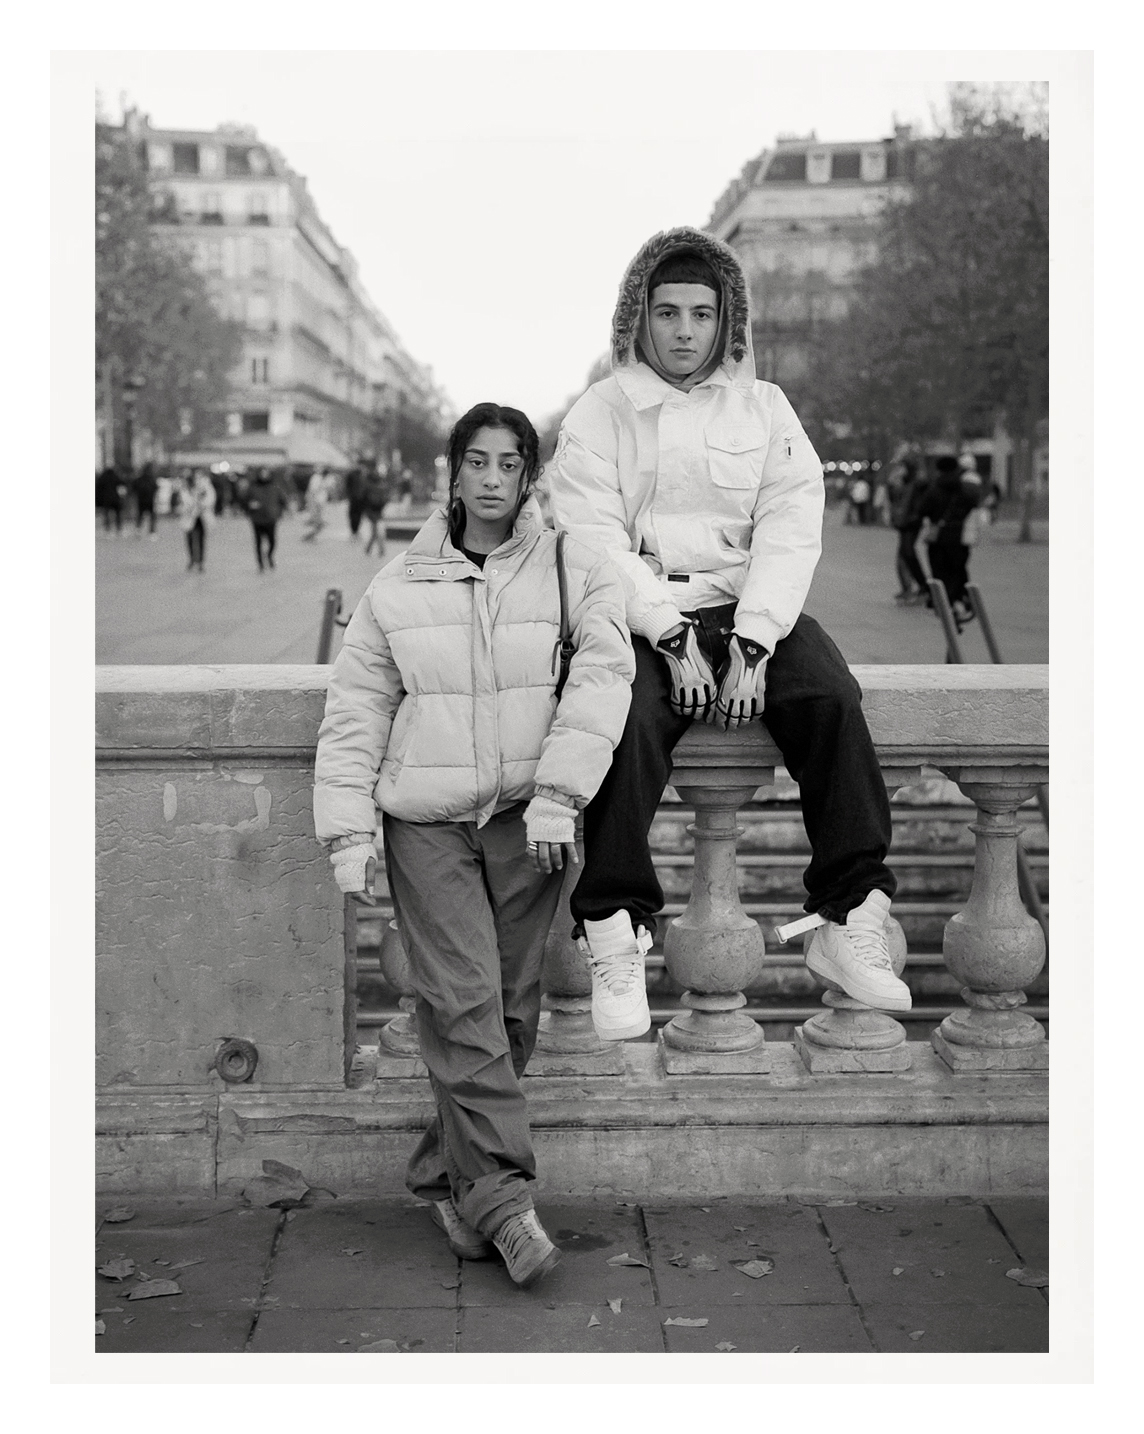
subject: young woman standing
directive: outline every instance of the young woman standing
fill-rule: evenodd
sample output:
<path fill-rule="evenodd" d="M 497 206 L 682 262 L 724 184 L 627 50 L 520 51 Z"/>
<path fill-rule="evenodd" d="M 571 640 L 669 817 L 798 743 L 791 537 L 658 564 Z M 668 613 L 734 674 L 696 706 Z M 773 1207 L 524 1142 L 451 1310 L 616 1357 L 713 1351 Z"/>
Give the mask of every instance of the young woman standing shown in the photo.
<path fill-rule="evenodd" d="M 557 534 L 545 527 L 531 491 L 538 473 L 538 436 L 523 412 L 483 403 L 465 414 L 449 436 L 449 503 L 430 517 L 405 554 L 380 571 L 355 611 L 333 668 L 317 754 L 314 806 L 317 837 L 328 845 L 340 889 L 370 902 L 379 812 L 395 914 L 411 966 L 419 1033 L 438 1112 L 411 1158 L 406 1180 L 462 1258 L 486 1258 L 496 1246 L 516 1284 L 532 1285 L 560 1259 L 533 1210 L 534 1157 L 520 1078 L 536 1042 L 543 947 L 559 895 L 565 858 L 575 861 L 574 819 L 598 789 L 625 723 L 634 668 L 620 583 L 609 561 L 569 539 L 561 557 L 574 653 L 562 685 Z"/>

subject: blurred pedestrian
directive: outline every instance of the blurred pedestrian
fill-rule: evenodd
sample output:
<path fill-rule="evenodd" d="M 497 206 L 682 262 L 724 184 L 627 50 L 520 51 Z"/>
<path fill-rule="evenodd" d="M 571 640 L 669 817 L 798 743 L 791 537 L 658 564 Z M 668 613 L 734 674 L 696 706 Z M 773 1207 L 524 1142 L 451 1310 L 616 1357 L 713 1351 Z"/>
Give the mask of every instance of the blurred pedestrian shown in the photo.
<path fill-rule="evenodd" d="M 136 511 L 135 522 L 136 536 L 141 536 L 143 520 L 145 515 L 149 518 L 149 533 L 152 540 L 157 539 L 155 505 L 158 482 L 152 462 L 146 462 L 134 482 L 134 494 Z"/>
<path fill-rule="evenodd" d="M 936 460 L 936 478 L 929 487 L 921 511 L 925 526 L 922 536 L 926 544 L 932 577 L 944 583 L 951 608 L 959 622 L 971 621 L 974 615 L 967 598 L 969 546 L 964 541 L 966 520 L 979 503 L 981 485 L 980 475 L 974 474 L 976 481 L 963 484 L 961 468 L 956 457 L 944 456 Z"/>
<path fill-rule="evenodd" d="M 104 531 L 110 533 L 113 528 L 117 536 L 122 531 L 122 506 L 127 493 L 127 488 L 119 471 L 114 465 L 110 465 L 99 474 L 96 481 L 96 505 L 102 516 Z"/>
<path fill-rule="evenodd" d="M 923 522 L 922 509 L 926 496 L 926 483 L 919 473 L 918 466 L 911 458 L 895 465 L 890 475 L 891 507 L 891 522 L 899 536 L 896 564 L 899 587 L 894 599 L 903 602 L 918 602 L 928 598 L 927 580 L 916 551 L 916 546 Z"/>
<path fill-rule="evenodd" d="M 410 470 L 404 469 L 398 488 L 398 511 L 403 515 L 409 514 L 413 504 L 413 482 Z"/>
<path fill-rule="evenodd" d="M 870 483 L 860 475 L 851 480 L 848 490 L 849 506 L 845 521 L 849 523 L 856 522 L 861 525 L 866 525 L 869 520 L 869 509 L 871 494 Z"/>
<path fill-rule="evenodd" d="M 271 569 L 275 568 L 276 526 L 287 505 L 286 496 L 280 484 L 267 468 L 261 468 L 256 471 L 247 495 L 246 510 L 252 525 L 256 558 L 259 572 L 263 572 L 267 566 Z"/>
<path fill-rule="evenodd" d="M 313 541 L 326 525 L 326 508 L 330 494 L 330 478 L 327 469 L 315 469 L 307 485 L 305 497 L 305 515 L 307 526 L 303 534 L 303 541 Z"/>
<path fill-rule="evenodd" d="M 364 511 L 363 498 L 367 477 L 365 470 L 360 465 L 354 465 L 346 475 L 344 481 L 345 494 L 348 501 L 348 519 L 351 536 L 356 540 Z"/>
<path fill-rule="evenodd" d="M 187 540 L 188 556 L 188 571 L 196 569 L 201 573 L 204 569 L 206 530 L 214 522 L 215 491 L 208 475 L 203 469 L 195 469 L 189 480 L 184 479 L 179 496 L 180 523 Z"/>
<path fill-rule="evenodd" d="M 390 499 L 391 490 L 389 481 L 376 469 L 371 469 L 364 476 L 362 496 L 363 515 L 370 525 L 370 533 L 365 546 L 365 554 L 369 554 L 376 542 L 378 559 L 384 560 L 387 542 L 387 532 L 384 521 L 385 508 Z"/>

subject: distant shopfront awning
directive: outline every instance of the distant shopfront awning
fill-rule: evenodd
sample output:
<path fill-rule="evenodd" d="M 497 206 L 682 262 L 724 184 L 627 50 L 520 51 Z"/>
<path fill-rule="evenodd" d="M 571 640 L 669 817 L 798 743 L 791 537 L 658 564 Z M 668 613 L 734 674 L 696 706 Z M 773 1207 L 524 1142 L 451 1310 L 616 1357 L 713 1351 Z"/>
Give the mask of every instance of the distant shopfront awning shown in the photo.
<path fill-rule="evenodd" d="M 218 439 L 197 449 L 174 452 L 170 461 L 177 466 L 208 466 L 226 462 L 234 466 L 259 466 L 278 467 L 288 464 L 317 465 L 346 470 L 352 466 L 351 459 L 326 439 L 300 431 L 294 431 L 282 436 L 265 433 L 249 433 Z"/>

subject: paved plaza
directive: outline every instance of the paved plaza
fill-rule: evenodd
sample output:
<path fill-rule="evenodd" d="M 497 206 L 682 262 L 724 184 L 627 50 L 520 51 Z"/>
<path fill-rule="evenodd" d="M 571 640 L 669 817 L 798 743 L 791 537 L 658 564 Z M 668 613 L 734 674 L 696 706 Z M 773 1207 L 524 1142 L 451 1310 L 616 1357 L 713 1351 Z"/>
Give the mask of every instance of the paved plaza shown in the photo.
<path fill-rule="evenodd" d="M 1046 1201 L 1031 1199 L 892 1199 L 754 1203 L 714 1197 L 707 1203 L 639 1203 L 629 1200 L 537 1202 L 541 1220 L 564 1252 L 561 1266 L 529 1292 L 513 1287 L 500 1261 L 459 1262 L 422 1207 L 410 1200 L 324 1201 L 309 1208 L 282 1209 L 113 1197 L 100 1202 L 100 1217 L 119 1205 L 136 1212 L 123 1224 L 97 1220 L 96 1265 L 127 1277 L 96 1276 L 97 1352 L 548 1353 L 1016 1353 L 1048 1350 L 1048 1233 Z M 179 1292 L 140 1298 L 139 1289 L 156 1281 L 173 1282 Z"/>
<path fill-rule="evenodd" d="M 249 522 L 237 515 L 220 518 L 208 535 L 204 573 L 186 571 L 185 539 L 175 518 L 160 519 L 156 541 L 136 537 L 128 524 L 119 538 L 96 534 L 96 661 L 101 664 L 262 663 L 310 663 L 315 661 L 324 597 L 329 588 L 341 589 L 348 613 L 381 564 L 364 552 L 364 537 L 351 541 L 344 504 L 332 504 L 328 525 L 313 543 L 302 540 L 303 519 L 293 514 L 280 523 L 276 569 L 258 573 Z M 842 508 L 828 509 L 824 529 L 824 549 L 805 609 L 821 621 L 851 663 L 943 663 L 946 649 L 939 621 L 922 608 L 894 604 L 896 532 L 887 528 L 842 525 Z M 983 590 L 1003 657 L 1008 663 L 1048 662 L 1048 522 L 1034 524 L 1034 543 L 1017 543 L 1015 520 L 1001 520 L 975 551 L 970 574 Z M 969 662 L 988 662 L 988 652 L 975 623 L 963 635 L 964 656 Z M 390 541 L 389 557 L 397 556 L 408 539 Z"/>

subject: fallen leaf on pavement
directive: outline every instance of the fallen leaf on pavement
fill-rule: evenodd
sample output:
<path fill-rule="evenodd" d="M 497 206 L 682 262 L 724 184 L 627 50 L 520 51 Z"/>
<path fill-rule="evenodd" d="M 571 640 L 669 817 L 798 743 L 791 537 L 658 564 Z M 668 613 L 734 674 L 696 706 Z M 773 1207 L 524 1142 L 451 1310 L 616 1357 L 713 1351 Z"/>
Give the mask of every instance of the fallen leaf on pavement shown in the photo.
<path fill-rule="evenodd" d="M 858 1204 L 857 1200 L 846 1199 L 842 1198 L 836 1198 L 825 1202 L 827 1207 L 833 1208 L 836 1207 L 855 1206 Z"/>
<path fill-rule="evenodd" d="M 611 1311 L 617 1315 L 621 1313 L 622 1299 L 608 1299 L 608 1304 Z"/>
<path fill-rule="evenodd" d="M 96 1318 L 95 1323 L 95 1332 L 96 1336 L 105 1334 L 106 1330 L 106 1326 L 104 1320 L 100 1318 Z"/>
<path fill-rule="evenodd" d="M 156 1259 L 152 1262 L 161 1266 L 170 1266 L 171 1262 L 168 1260 Z"/>
<path fill-rule="evenodd" d="M 944 1269 L 934 1268 L 930 1272 L 933 1277 L 937 1278 L 944 1277 L 947 1273 Z"/>
<path fill-rule="evenodd" d="M 736 1350 L 737 1346 L 732 1343 L 724 1341 L 716 1344 L 715 1349 L 719 1351 L 727 1352 Z"/>
<path fill-rule="evenodd" d="M 172 1270 L 177 1270 L 191 1267 L 200 1263 L 205 1262 L 205 1257 L 197 1257 L 178 1262 L 171 1266 Z"/>
<path fill-rule="evenodd" d="M 710 1213 L 712 1207 L 697 1207 L 704 1213 Z"/>
<path fill-rule="evenodd" d="M 691 1263 L 692 1268 L 704 1271 L 716 1271 L 719 1267 L 718 1262 L 705 1254 L 700 1254 L 693 1257 Z"/>
<path fill-rule="evenodd" d="M 669 1318 L 663 1322 L 665 1326 L 693 1327 L 705 1327 L 709 1322 L 707 1318 L 692 1319 L 686 1318 Z"/>
<path fill-rule="evenodd" d="M 793 1346 L 789 1352 L 793 1353 L 801 1351 L 801 1346 L 797 1344 Z"/>
<path fill-rule="evenodd" d="M 908 1337 L 912 1341 L 918 1341 L 924 1336 L 925 1332 L 924 1330 L 915 1330 L 917 1331 L 910 1332 Z"/>
<path fill-rule="evenodd" d="M 123 1257 L 109 1262 L 97 1268 L 97 1273 L 109 1279 L 120 1281 L 129 1278 L 135 1271 L 135 1261 L 129 1257 Z"/>
<path fill-rule="evenodd" d="M 451 1281 L 446 1281 L 440 1282 L 443 1289 L 450 1290 L 454 1290 L 460 1287 L 460 1282 L 456 1280 Z"/>
<path fill-rule="evenodd" d="M 736 1268 L 752 1279 L 758 1279 L 773 1272 L 775 1267 L 773 1261 L 769 1259 L 753 1260 L 744 1264 L 736 1264 Z"/>
<path fill-rule="evenodd" d="M 746 1231 L 750 1227 L 732 1226 L 736 1231 L 742 1233 Z"/>
<path fill-rule="evenodd" d="M 886 1212 L 894 1212 L 896 1207 L 889 1205 L 861 1202 L 859 1202 L 859 1208 L 869 1212 L 877 1213 Z"/>
<path fill-rule="evenodd" d="M 364 1252 L 364 1248 L 348 1247 L 342 1247 L 340 1252 L 348 1256 L 357 1256 Z"/>
<path fill-rule="evenodd" d="M 594 1313 L 588 1321 L 588 1327 L 599 1327 L 602 1323 Z"/>
<path fill-rule="evenodd" d="M 1048 1287 L 1049 1283 L 1049 1276 L 1047 1272 L 1031 1268 L 1015 1268 L 1006 1272 L 1006 1277 L 1023 1286 L 1038 1288 Z"/>
<path fill-rule="evenodd" d="M 196 1328 L 200 1328 L 200 1329 L 204 1327 L 203 1322 L 195 1322 L 190 1322 L 190 1327 Z"/>
<path fill-rule="evenodd" d="M 115 1313 L 122 1313 L 123 1311 L 122 1307 L 118 1306 L 102 1307 L 97 1313 L 101 1315 Z"/>
<path fill-rule="evenodd" d="M 125 1327 L 129 1325 L 134 1322 L 135 1316 L 126 1316 L 123 1321 L 123 1324 Z"/>
<path fill-rule="evenodd" d="M 171 1295 L 178 1295 L 183 1293 L 179 1285 L 176 1281 L 164 1279 L 152 1279 L 138 1285 L 130 1290 L 126 1298 L 130 1300 Z"/>
<path fill-rule="evenodd" d="M 349 1338 L 339 1338 L 334 1341 L 340 1345 L 344 1345 L 349 1343 Z"/>
<path fill-rule="evenodd" d="M 687 1256 L 681 1252 L 669 1258 L 668 1263 L 673 1266 L 681 1268 L 686 1268 L 689 1264 L 689 1260 Z"/>
<path fill-rule="evenodd" d="M 633 1257 L 626 1252 L 607 1259 L 608 1266 L 632 1266 L 648 1268 L 647 1262 L 641 1258 Z"/>
<path fill-rule="evenodd" d="M 135 1217 L 136 1211 L 130 1208 L 123 1206 L 119 1206 L 105 1212 L 103 1218 L 106 1223 L 119 1223 L 127 1221 Z"/>
<path fill-rule="evenodd" d="M 338 1199 L 336 1193 L 322 1187 L 309 1187 L 300 1202 L 303 1207 L 309 1207 L 317 1203 Z"/>
<path fill-rule="evenodd" d="M 892 1269 L 892 1273 L 894 1276 L 898 1276 L 904 1272 L 904 1267 L 895 1267 Z"/>
<path fill-rule="evenodd" d="M 397 1342 L 392 1339 L 383 1339 L 372 1343 L 359 1346 L 357 1352 L 400 1352 Z"/>

